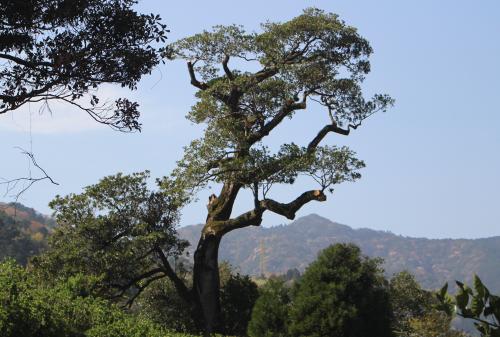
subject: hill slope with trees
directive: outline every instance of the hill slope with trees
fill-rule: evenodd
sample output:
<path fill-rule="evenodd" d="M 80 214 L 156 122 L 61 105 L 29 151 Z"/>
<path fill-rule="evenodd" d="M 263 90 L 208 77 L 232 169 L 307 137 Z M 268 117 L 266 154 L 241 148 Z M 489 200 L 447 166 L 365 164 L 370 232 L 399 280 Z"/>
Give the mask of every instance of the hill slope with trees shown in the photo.
<path fill-rule="evenodd" d="M 432 239 L 404 237 L 389 232 L 366 229 L 353 229 L 345 225 L 339 224 L 317 215 L 311 214 L 286 225 L 270 227 L 251 227 L 229 233 L 221 245 L 220 254 L 221 260 L 227 260 L 233 265 L 239 267 L 243 274 L 260 275 L 264 264 L 264 274 L 282 274 L 295 267 L 301 271 L 316 258 L 319 251 L 335 243 L 353 243 L 359 246 L 364 254 L 373 257 L 380 257 L 384 259 L 385 274 L 389 276 L 404 269 L 410 271 L 425 288 L 438 288 L 445 282 L 454 282 L 454 280 L 464 280 L 469 281 L 472 274 L 477 273 L 494 292 L 500 291 L 500 279 L 496 266 L 500 258 L 500 237 L 495 237 L 480 239 Z M 192 243 L 191 251 L 201 233 L 201 224 L 179 228 L 179 234 Z"/>
<path fill-rule="evenodd" d="M 390 276 L 402 270 L 409 270 L 425 288 L 438 288 L 445 282 L 454 283 L 454 279 L 469 281 L 473 273 L 477 273 L 494 292 L 500 292 L 500 278 L 495 266 L 500 257 L 500 237 L 495 237 L 480 239 L 433 239 L 405 237 L 388 232 L 368 229 L 353 229 L 348 226 L 336 223 L 314 214 L 297 219 L 290 224 L 271 227 L 251 227 L 230 233 L 221 246 L 221 259 L 229 262 L 244 274 L 261 275 L 263 265 L 265 274 L 282 274 L 295 267 L 302 272 L 308 264 L 315 260 L 319 251 L 335 243 L 350 242 L 360 246 L 363 253 L 369 256 L 383 258 L 386 275 Z M 24 265 L 30 257 L 39 253 L 45 249 L 47 237 L 55 226 L 55 220 L 21 204 L 10 204 L 0 203 L 0 261 L 9 256 Z M 201 224 L 179 228 L 179 235 L 192 244 L 188 249 L 191 257 L 200 234 Z"/>
<path fill-rule="evenodd" d="M 46 248 L 46 240 L 52 229 L 55 225 L 55 221 L 51 218 L 43 215 L 30 208 L 24 206 L 18 203 L 9 203 L 11 204 L 0 203 L 0 261 L 8 257 L 14 258 L 19 263 L 25 265 L 29 257 L 39 254 L 42 250 Z"/>

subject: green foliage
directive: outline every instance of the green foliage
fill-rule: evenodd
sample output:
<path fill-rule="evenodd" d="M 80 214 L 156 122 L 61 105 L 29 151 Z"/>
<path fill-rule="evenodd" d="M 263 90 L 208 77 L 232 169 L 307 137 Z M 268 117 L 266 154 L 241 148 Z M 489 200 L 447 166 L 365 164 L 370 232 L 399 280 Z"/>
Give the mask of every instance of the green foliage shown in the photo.
<path fill-rule="evenodd" d="M 142 315 L 150 319 L 156 323 L 169 330 L 194 334 L 199 332 L 196 322 L 192 319 L 191 305 L 184 300 L 178 293 L 171 281 L 164 278 L 152 284 L 150 287 L 146 288 L 141 296 L 136 302 L 134 309 L 139 311 Z"/>
<path fill-rule="evenodd" d="M 83 193 L 61 197 L 57 196 L 49 205 L 55 210 L 55 215 L 59 225 L 50 237 L 48 252 L 33 261 L 39 270 L 50 276 L 68 277 L 79 273 L 98 276 L 101 281 L 100 288 L 110 295 L 123 295 L 131 288 L 142 290 L 150 283 L 166 275 L 170 267 L 166 258 L 177 258 L 188 244 L 177 237 L 175 227 L 178 216 L 178 207 L 177 200 L 163 192 L 150 192 L 147 187 L 148 172 L 126 175 L 119 174 L 103 178 L 98 184 L 86 187 Z"/>
<path fill-rule="evenodd" d="M 466 333 L 456 330 L 450 329 L 450 325 L 451 317 L 444 312 L 434 310 L 430 310 L 419 317 L 414 317 L 409 320 L 409 330 L 406 334 L 402 334 L 401 336 L 414 337 L 419 337 L 423 336 L 428 337 L 467 337 Z"/>
<path fill-rule="evenodd" d="M 0 264 L 0 335 L 4 337 L 72 337 L 76 336 L 99 337 L 140 337 L 144 336 L 153 337 L 165 336 L 166 332 L 151 322 L 139 316 L 132 316 L 125 313 L 115 306 L 102 299 L 96 298 L 91 295 L 91 286 L 95 281 L 79 274 L 64 281 L 51 286 L 46 286 L 42 280 L 11 261 L 7 261 Z"/>
<path fill-rule="evenodd" d="M 413 275 L 405 271 L 395 275 L 390 281 L 390 292 L 391 304 L 394 316 L 393 329 L 396 336 L 407 337 L 416 337 L 420 336 L 433 337 L 445 337 L 464 336 L 462 333 L 451 329 L 452 312 L 450 306 L 443 306 L 443 303 L 447 303 L 446 288 L 442 288 L 436 293 L 422 289 L 415 279 Z"/>
<path fill-rule="evenodd" d="M 477 275 L 473 276 L 473 288 L 461 282 L 457 281 L 458 291 L 453 297 L 453 301 L 455 305 L 456 314 L 465 318 L 473 320 L 477 330 L 483 337 L 496 337 L 500 336 L 500 297 L 492 294 Z M 439 293 L 438 297 L 445 307 L 449 305 L 448 296 L 443 296 Z"/>
<path fill-rule="evenodd" d="M 252 337 L 280 337 L 287 336 L 288 311 L 291 300 L 290 290 L 281 279 L 270 279 L 263 287 L 259 289 L 260 295 L 253 309 L 251 319 L 248 325 L 248 335 Z"/>
<path fill-rule="evenodd" d="M 411 321 L 422 317 L 433 309 L 438 302 L 433 293 L 422 289 L 415 279 L 413 275 L 406 271 L 404 271 L 395 275 L 390 281 L 389 288 L 392 308 L 394 316 L 393 328 L 397 336 L 407 336 L 412 330 L 410 324 Z"/>
<path fill-rule="evenodd" d="M 362 256 L 359 248 L 351 244 L 338 244 L 329 247 L 320 253 L 317 260 L 308 267 L 297 286 L 290 311 L 290 318 L 289 333 L 293 336 L 381 336 L 392 336 L 391 329 L 392 314 L 387 286 L 380 267 L 380 261 Z"/>

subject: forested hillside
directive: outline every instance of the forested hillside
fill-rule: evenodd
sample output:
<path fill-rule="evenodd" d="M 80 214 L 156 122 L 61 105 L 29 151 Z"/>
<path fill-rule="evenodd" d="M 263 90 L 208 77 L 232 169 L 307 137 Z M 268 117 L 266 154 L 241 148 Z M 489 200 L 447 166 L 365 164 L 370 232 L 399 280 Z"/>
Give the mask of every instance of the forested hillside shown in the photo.
<path fill-rule="evenodd" d="M 425 288 L 437 288 L 445 282 L 454 283 L 454 279 L 469 281 L 473 273 L 477 273 L 494 292 L 500 292 L 500 278 L 496 264 L 500 257 L 500 237 L 495 237 L 480 239 L 432 239 L 404 237 L 388 232 L 365 229 L 353 229 L 348 226 L 336 223 L 317 215 L 312 214 L 298 219 L 290 224 L 271 227 L 252 227 L 230 233 L 222 242 L 220 253 L 221 259 L 228 261 L 244 274 L 259 275 L 263 272 L 268 275 L 285 273 L 290 269 L 297 268 L 302 272 L 308 264 L 315 259 L 319 251 L 334 243 L 351 242 L 361 247 L 363 253 L 371 257 L 380 257 L 384 259 L 384 268 L 388 277 L 402 270 L 409 270 Z M 53 219 L 20 204 L 6 204 L 0 203 L 0 261 L 9 256 L 22 264 L 26 264 L 29 257 L 40 253 L 46 246 L 46 240 L 55 224 Z M 179 228 L 180 236 L 190 241 L 191 245 L 188 249 L 191 257 L 200 234 L 201 225 L 195 225 Z"/>
<path fill-rule="evenodd" d="M 229 233 L 222 242 L 220 253 L 221 260 L 226 260 L 240 268 L 241 272 L 256 275 L 261 274 L 263 268 L 266 274 L 284 274 L 288 269 L 297 268 L 301 271 L 316 258 L 318 252 L 332 244 L 342 242 L 352 242 L 359 246 L 364 254 L 373 257 L 380 257 L 384 259 L 384 267 L 388 276 L 405 269 L 410 271 L 425 288 L 438 288 L 446 281 L 463 280 L 469 281 L 473 273 L 477 273 L 494 292 L 500 291 L 500 279 L 497 266 L 500 259 L 500 237 L 480 239 L 434 239 L 403 237 L 388 232 L 365 229 L 354 229 L 331 221 L 317 215 L 309 215 L 298 219 L 290 224 L 268 228 L 262 227 L 251 227 Z M 191 252 L 195 247 L 201 229 L 200 225 L 181 228 L 179 234 L 191 242 Z"/>
<path fill-rule="evenodd" d="M 8 257 L 12 257 L 19 263 L 23 265 L 27 263 L 29 257 L 40 253 L 46 246 L 46 239 L 55 224 L 54 220 L 37 212 L 33 209 L 26 207 L 19 203 L 11 204 L 0 203 L 0 261 Z"/>

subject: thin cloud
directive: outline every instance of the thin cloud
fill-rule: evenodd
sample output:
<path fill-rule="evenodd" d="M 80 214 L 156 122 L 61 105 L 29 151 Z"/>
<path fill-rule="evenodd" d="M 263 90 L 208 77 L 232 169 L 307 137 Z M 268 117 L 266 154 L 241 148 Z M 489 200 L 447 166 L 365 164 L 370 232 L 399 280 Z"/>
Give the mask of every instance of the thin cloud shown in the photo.
<path fill-rule="evenodd" d="M 90 116 L 85 112 L 67 103 L 57 101 L 53 101 L 48 104 L 42 103 L 29 103 L 16 110 L 0 115 L 0 130 L 25 133 L 30 131 L 34 134 L 58 134 L 95 131 L 100 130 L 107 129 L 107 126 L 98 123 Z M 111 102 L 123 95 L 123 90 L 107 86 L 99 89 L 98 96 Z M 89 98 L 85 96 L 81 101 L 88 105 Z"/>

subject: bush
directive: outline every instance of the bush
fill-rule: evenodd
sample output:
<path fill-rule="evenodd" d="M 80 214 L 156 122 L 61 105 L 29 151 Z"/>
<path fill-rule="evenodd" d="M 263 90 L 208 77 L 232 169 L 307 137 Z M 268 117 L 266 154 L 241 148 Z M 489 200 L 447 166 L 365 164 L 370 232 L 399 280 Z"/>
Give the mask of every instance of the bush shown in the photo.
<path fill-rule="evenodd" d="M 95 280 L 79 275 L 70 278 L 51 287 L 47 287 L 33 274 L 16 264 L 13 260 L 0 263 L 0 337 L 76 337 L 80 336 L 95 337 L 140 337 L 144 336 L 153 337 L 165 337 L 166 332 L 150 321 L 140 316 L 134 316 L 127 314 L 104 299 L 96 298 L 91 295 L 91 288 Z"/>
<path fill-rule="evenodd" d="M 317 260 L 308 267 L 301 280 L 297 285 L 289 314 L 290 319 L 289 334 L 293 336 L 323 336 L 358 337 L 375 336 L 379 337 L 392 336 L 391 327 L 391 320 L 392 314 L 386 282 L 383 277 L 379 259 L 370 259 L 361 255 L 360 250 L 357 246 L 350 244 L 337 244 L 330 247 L 321 252 Z"/>

